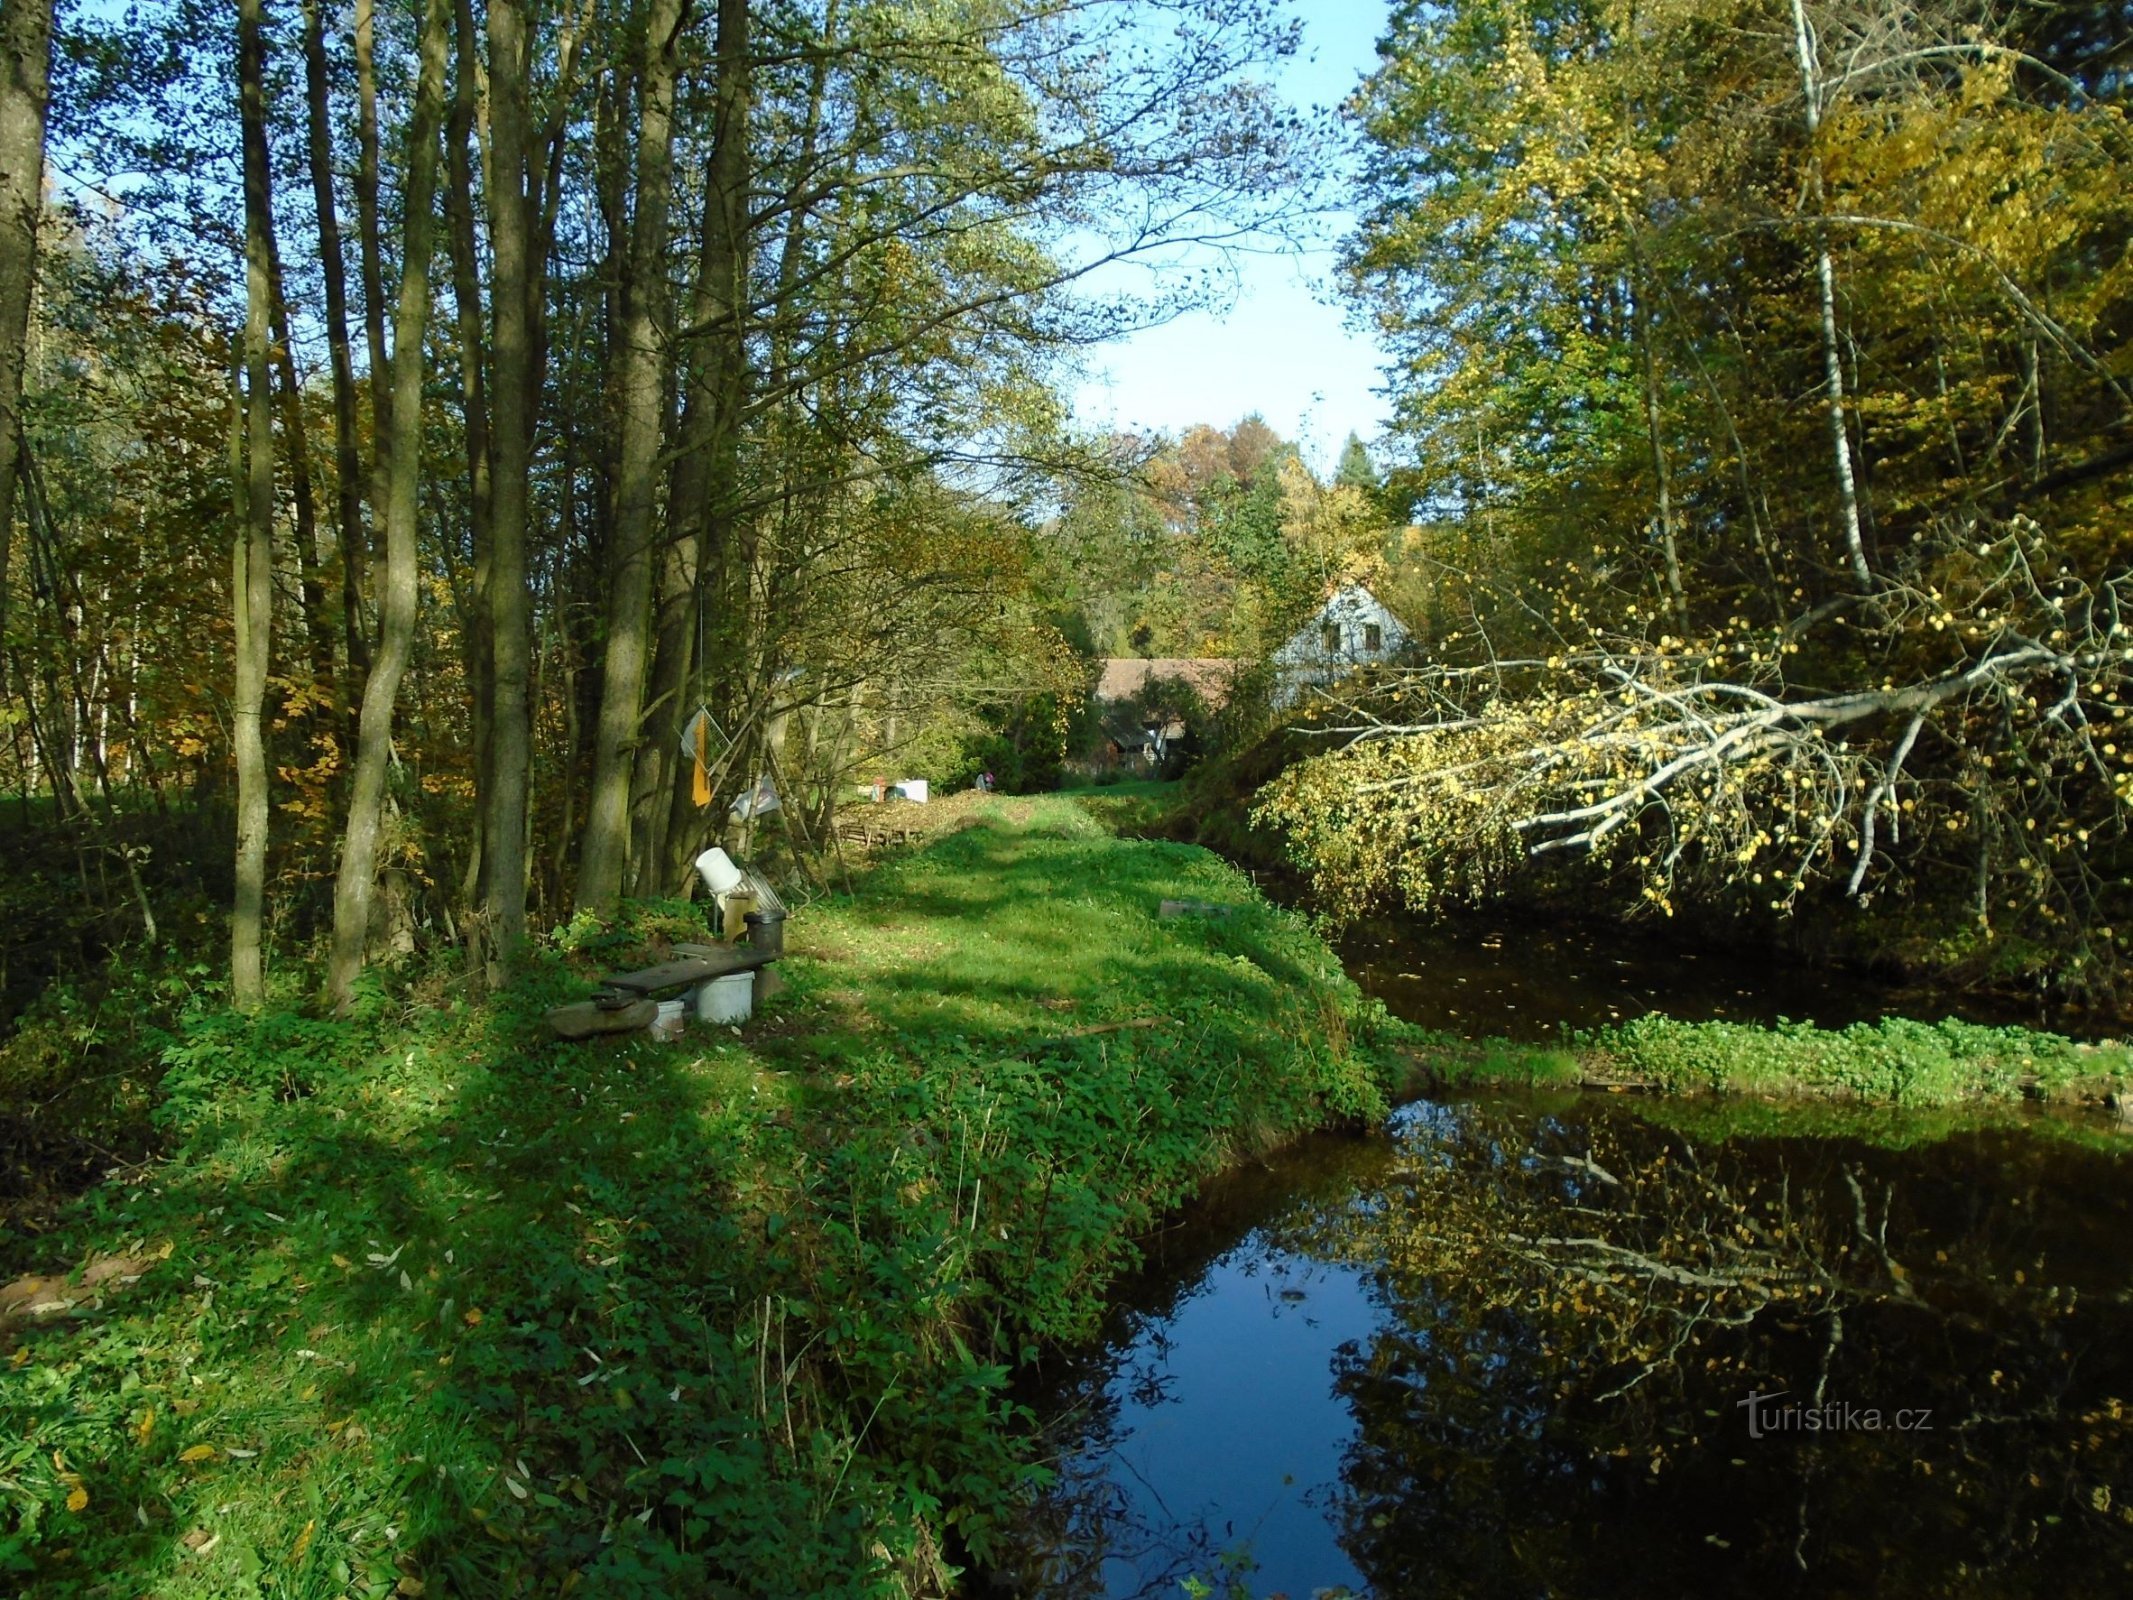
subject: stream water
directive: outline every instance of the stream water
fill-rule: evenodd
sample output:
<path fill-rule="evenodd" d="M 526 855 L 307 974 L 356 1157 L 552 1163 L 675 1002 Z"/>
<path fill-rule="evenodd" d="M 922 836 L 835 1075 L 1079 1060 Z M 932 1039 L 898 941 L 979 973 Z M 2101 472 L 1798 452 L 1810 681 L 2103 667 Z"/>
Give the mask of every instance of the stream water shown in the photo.
<path fill-rule="evenodd" d="M 2133 1593 L 2133 1140 L 2096 1121 L 1853 1110 L 1820 1112 L 1603 1095 L 1502 1093 L 1407 1105 L 1370 1138 L 1321 1138 L 1221 1183 L 1150 1247 L 1099 1348 L 1042 1375 L 1032 1399 L 1056 1443 L 1057 1475 L 991 1573 L 998 1592 L 1036 1596 L 1662 1596 L 1712 1593 L 2097 1596 Z M 1366 931 L 1346 952 L 1360 980 L 1417 1021 L 1536 1035 L 1653 1008 L 1637 953 L 1577 935 L 1444 956 Z M 1866 990 L 1785 977 L 1748 986 L 1710 962 L 1711 981 L 1668 991 L 1668 1011 L 1839 1023 L 1873 1011 Z"/>

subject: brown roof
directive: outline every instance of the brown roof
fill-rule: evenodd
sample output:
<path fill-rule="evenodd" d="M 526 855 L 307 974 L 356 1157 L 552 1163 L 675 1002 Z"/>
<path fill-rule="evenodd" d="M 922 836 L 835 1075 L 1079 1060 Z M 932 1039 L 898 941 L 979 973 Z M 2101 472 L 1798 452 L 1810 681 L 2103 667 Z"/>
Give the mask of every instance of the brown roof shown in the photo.
<path fill-rule="evenodd" d="M 1239 662 L 1224 658 L 1104 658 L 1094 694 L 1099 701 L 1118 702 L 1137 695 L 1152 679 L 1179 679 L 1190 685 L 1210 709 L 1219 709 L 1228 696 Z"/>

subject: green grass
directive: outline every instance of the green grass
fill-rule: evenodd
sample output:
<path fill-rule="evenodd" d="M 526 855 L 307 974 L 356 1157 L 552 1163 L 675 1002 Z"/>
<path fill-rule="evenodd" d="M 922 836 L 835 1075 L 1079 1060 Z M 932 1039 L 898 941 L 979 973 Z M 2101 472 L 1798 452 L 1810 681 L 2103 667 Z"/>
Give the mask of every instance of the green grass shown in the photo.
<path fill-rule="evenodd" d="M 1712 1021 L 1687 1022 L 1655 1015 L 1603 1029 L 1577 1033 L 1554 1049 L 1501 1041 L 1431 1037 L 1409 1045 L 1414 1081 L 1438 1086 L 1618 1084 L 1676 1094 L 1713 1094 L 1910 1108 L 1948 1108 L 2041 1100 L 2066 1105 L 2093 1103 L 2133 1087 L 2133 1052 L 2120 1044 L 2091 1045 L 2024 1028 L 1983 1026 L 1950 1019 L 1933 1024 L 1895 1017 L 1833 1030 L 1795 1022 L 1772 1027 Z"/>
<path fill-rule="evenodd" d="M 1169 817 L 1184 799 L 1185 784 L 1177 780 L 1125 779 L 1110 783 L 1071 788 L 1061 792 L 1072 796 L 1083 809 L 1117 833 L 1131 833 L 1153 828 Z"/>
<path fill-rule="evenodd" d="M 545 1036 L 540 1011 L 585 993 L 588 974 L 637 959 L 644 934 L 692 927 L 686 907 L 639 908 L 622 928 L 575 923 L 497 1005 L 451 1004 L 442 987 L 337 1023 L 284 1010 L 244 1023 L 202 1007 L 169 1027 L 158 1094 L 169 1156 L 85 1194 L 47 1237 L 5 1241 L 5 1272 L 72 1273 L 74 1311 L 10 1331 L 0 1357 L 0 1587 L 44 1596 L 902 1594 L 937 1591 L 1035 1468 L 1007 1374 L 1046 1343 L 1089 1334 L 1135 1238 L 1227 1161 L 1311 1127 L 1382 1110 L 1384 1020 L 1310 931 L 1205 851 L 1112 838 L 1074 798 L 987 801 L 979 824 L 882 866 L 854 896 L 800 910 L 789 925 L 788 991 L 743 1032 L 564 1046 Z M 1159 922 L 1163 897 L 1234 902 L 1233 918 Z M 84 1268 L 113 1261 L 137 1282 L 85 1283 Z"/>

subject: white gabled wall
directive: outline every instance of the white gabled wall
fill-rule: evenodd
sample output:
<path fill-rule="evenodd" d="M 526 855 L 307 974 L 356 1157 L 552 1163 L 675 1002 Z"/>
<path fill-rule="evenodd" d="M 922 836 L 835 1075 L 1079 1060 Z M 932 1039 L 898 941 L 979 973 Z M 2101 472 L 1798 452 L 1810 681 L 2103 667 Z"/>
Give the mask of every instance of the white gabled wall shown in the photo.
<path fill-rule="evenodd" d="M 1408 629 L 1362 584 L 1349 584 L 1330 597 L 1313 617 L 1273 654 L 1280 678 L 1271 700 L 1278 708 L 1294 704 L 1307 686 L 1335 681 L 1356 668 L 1388 661 L 1412 638 Z M 1368 630 L 1374 626 L 1379 632 L 1375 647 L 1371 646 Z"/>

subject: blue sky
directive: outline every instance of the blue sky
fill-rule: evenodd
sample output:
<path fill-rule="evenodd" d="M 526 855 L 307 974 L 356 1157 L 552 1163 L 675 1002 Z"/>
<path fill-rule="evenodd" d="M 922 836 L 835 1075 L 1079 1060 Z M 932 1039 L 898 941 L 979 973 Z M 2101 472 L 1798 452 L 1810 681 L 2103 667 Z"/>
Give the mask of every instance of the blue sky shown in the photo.
<path fill-rule="evenodd" d="M 1355 327 L 1335 297 L 1332 279 L 1333 245 L 1343 225 L 1337 217 L 1324 226 L 1321 246 L 1301 254 L 1237 254 L 1231 263 L 1240 283 L 1234 304 L 1176 319 L 1090 353 L 1086 378 L 1075 391 L 1075 415 L 1087 425 L 1176 432 L 1200 421 L 1225 427 L 1256 410 L 1282 435 L 1300 440 L 1313 463 L 1328 466 L 1351 429 L 1369 441 L 1384 428 L 1387 410 L 1378 394 L 1383 356 L 1374 336 Z M 1376 62 L 1374 46 L 1387 14 L 1386 0 L 1301 0 L 1296 11 L 1305 24 L 1303 48 L 1277 78 L 1277 88 L 1289 101 L 1305 105 L 1337 105 Z"/>

